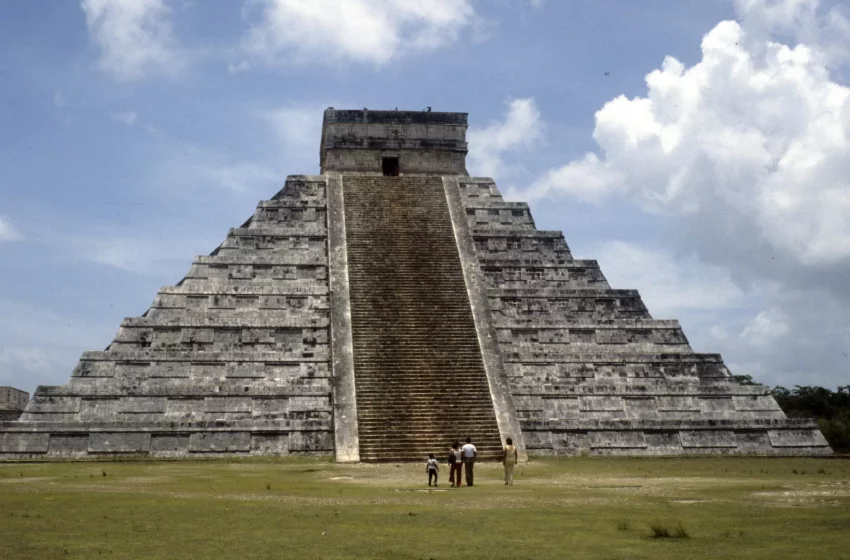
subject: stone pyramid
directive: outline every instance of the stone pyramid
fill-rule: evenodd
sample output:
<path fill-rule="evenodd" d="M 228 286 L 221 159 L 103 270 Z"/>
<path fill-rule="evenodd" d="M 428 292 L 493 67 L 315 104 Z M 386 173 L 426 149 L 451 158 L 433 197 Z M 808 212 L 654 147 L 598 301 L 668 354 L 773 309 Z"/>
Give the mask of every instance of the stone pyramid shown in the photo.
<path fill-rule="evenodd" d="M 471 436 L 484 458 L 496 456 L 506 437 L 512 437 L 522 453 L 551 454 L 831 454 L 814 420 L 786 418 L 765 386 L 737 384 L 717 354 L 696 354 L 675 320 L 653 320 L 636 290 L 611 289 L 595 260 L 574 260 L 561 232 L 537 230 L 526 203 L 504 201 L 492 179 L 468 177 L 465 167 L 467 114 L 459 113 L 330 110 L 325 111 L 321 145 L 321 176 L 289 176 L 282 191 L 258 205 L 254 215 L 208 256 L 196 257 L 186 277 L 174 286 L 163 287 L 144 316 L 125 319 L 106 350 L 85 352 L 66 386 L 40 386 L 18 421 L 0 423 L 0 458 L 127 454 L 155 456 L 333 454 L 338 461 L 419 460 L 430 451 L 444 456 L 450 442 Z"/>

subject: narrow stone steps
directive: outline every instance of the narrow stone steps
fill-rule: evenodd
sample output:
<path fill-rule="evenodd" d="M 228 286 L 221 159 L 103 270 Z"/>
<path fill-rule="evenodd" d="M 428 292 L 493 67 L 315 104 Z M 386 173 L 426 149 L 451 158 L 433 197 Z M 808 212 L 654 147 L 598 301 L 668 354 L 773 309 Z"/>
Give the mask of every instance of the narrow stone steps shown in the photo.
<path fill-rule="evenodd" d="M 447 447 L 452 441 L 471 435 L 485 446 L 500 449 L 500 439 L 469 300 L 441 177 L 398 178 L 343 176 L 343 181 L 355 375 L 361 460 L 416 460 Z"/>

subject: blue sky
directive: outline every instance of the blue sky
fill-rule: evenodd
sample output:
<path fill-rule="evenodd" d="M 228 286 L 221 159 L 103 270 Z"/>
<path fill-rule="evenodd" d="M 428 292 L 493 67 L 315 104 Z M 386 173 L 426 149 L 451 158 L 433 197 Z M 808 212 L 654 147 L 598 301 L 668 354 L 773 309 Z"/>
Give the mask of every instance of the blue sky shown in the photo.
<path fill-rule="evenodd" d="M 615 288 L 639 288 L 655 318 L 679 318 L 695 350 L 722 353 L 735 373 L 751 374 L 766 384 L 849 384 L 850 339 L 850 100 L 848 8 L 837 2 L 809 0 L 556 1 L 552 0 L 204 0 L 115 0 L 49 1 L 7 0 L 0 7 L 0 381 L 32 392 L 37 384 L 64 384 L 82 351 L 107 346 L 123 317 L 143 314 L 159 287 L 179 281 L 195 254 L 206 254 L 281 186 L 287 174 L 317 173 L 321 110 L 328 106 L 464 111 L 470 113 L 470 173 L 493 176 L 509 198 L 531 201 L 538 227 L 563 230 L 576 258 L 597 258 Z"/>

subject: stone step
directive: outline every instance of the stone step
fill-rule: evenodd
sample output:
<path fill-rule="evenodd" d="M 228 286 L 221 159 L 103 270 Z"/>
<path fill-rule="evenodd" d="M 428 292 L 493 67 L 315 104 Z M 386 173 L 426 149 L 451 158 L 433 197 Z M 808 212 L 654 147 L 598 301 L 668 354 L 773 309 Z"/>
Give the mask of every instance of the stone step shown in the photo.
<path fill-rule="evenodd" d="M 386 450 L 395 449 L 402 450 L 408 446 L 426 446 L 432 449 L 448 449 L 454 441 L 464 442 L 467 433 L 456 430 L 431 433 L 415 437 L 403 437 L 399 434 L 388 433 L 384 436 L 371 439 L 361 438 L 361 449 L 374 450 L 382 448 Z M 478 451 L 492 449 L 502 449 L 498 434 L 484 442 L 479 434 L 471 434 L 472 439 Z"/>
<path fill-rule="evenodd" d="M 416 446 L 430 447 L 433 453 L 435 449 L 443 450 L 447 453 L 452 443 L 456 441 L 463 442 L 466 438 L 460 436 L 458 431 L 436 434 L 415 438 L 403 438 L 388 434 L 384 439 L 380 438 L 365 442 L 361 437 L 361 449 L 371 451 L 388 450 L 404 450 L 405 447 Z M 483 442 L 472 436 L 473 441 L 480 454 L 481 450 L 501 450 L 501 443 L 497 435 L 491 442 Z"/>
<path fill-rule="evenodd" d="M 382 403 L 376 399 L 372 404 L 381 405 L 379 411 L 376 407 L 367 407 L 362 410 L 358 411 L 358 418 L 365 419 L 385 418 L 384 412 L 394 412 L 406 420 L 415 417 L 431 417 L 438 416 L 446 418 L 446 421 L 453 422 L 457 419 L 470 420 L 477 418 L 489 418 L 490 411 L 487 406 L 492 404 L 482 400 L 468 403 L 446 402 L 426 402 L 416 403 L 407 402 L 402 405 L 393 405 Z"/>

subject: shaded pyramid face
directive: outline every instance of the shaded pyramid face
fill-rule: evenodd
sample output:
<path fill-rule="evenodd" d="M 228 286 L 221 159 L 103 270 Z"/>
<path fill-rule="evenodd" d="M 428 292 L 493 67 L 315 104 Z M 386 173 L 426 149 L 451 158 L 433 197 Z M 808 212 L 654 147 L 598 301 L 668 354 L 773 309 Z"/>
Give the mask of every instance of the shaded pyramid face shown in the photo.
<path fill-rule="evenodd" d="M 253 216 L 210 255 L 196 258 L 184 280 L 161 290 L 144 316 L 126 319 L 106 350 L 85 352 L 66 386 L 39 387 L 19 421 L 0 423 L 0 458 L 142 454 L 157 456 L 331 454 L 343 461 L 419 460 L 433 452 L 444 457 L 451 442 L 471 437 L 484 459 L 497 457 L 507 436 L 525 453 L 568 455 L 581 453 L 645 455 L 711 453 L 818 454 L 831 452 L 813 420 L 787 419 L 764 386 L 735 383 L 718 354 L 694 354 L 677 321 L 652 319 L 636 290 L 611 289 L 595 260 L 574 260 L 561 232 L 537 230 L 527 204 L 504 201 L 492 179 L 467 177 L 464 170 L 466 114 L 328 110 L 323 131 L 322 176 L 289 176 L 281 193 L 259 204 Z"/>
<path fill-rule="evenodd" d="M 18 423 L 7 425 L 0 433 L 0 446 L 5 453 L 78 456 L 87 454 L 120 453 L 184 456 L 199 453 L 279 454 L 284 453 L 329 453 L 333 451 L 330 377 L 325 183 L 322 177 L 293 176 L 278 195 L 259 204 L 253 217 L 241 227 L 230 230 L 225 241 L 211 255 L 196 257 L 186 277 L 176 285 L 162 288 L 144 316 L 125 319 L 111 344 L 105 350 L 85 352 L 66 386 L 39 387 Z"/>

